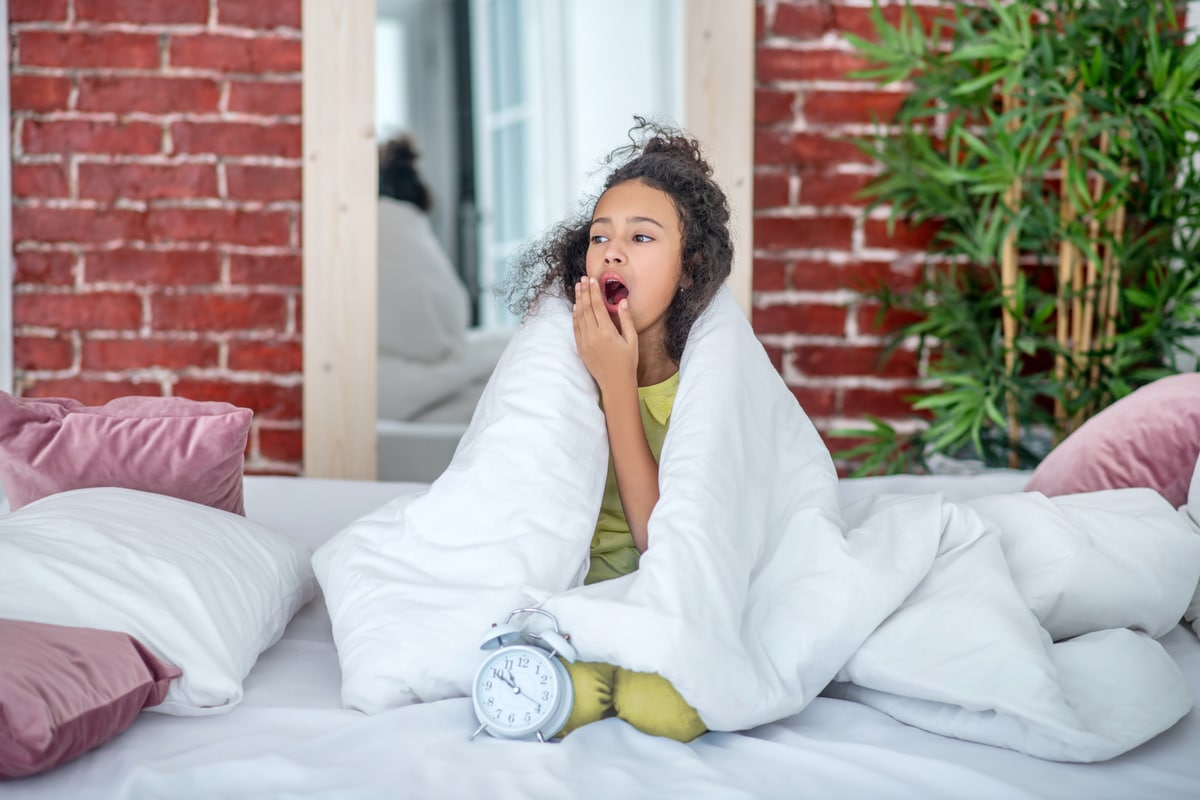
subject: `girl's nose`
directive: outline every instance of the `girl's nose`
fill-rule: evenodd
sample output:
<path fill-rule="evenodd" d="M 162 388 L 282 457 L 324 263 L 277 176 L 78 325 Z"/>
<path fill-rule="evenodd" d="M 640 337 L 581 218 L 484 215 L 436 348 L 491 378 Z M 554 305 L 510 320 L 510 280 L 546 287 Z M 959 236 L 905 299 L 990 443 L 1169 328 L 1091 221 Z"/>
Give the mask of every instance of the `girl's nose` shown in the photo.
<path fill-rule="evenodd" d="M 619 264 L 624 262 L 623 254 L 615 242 L 610 242 L 604 253 L 604 264 Z"/>

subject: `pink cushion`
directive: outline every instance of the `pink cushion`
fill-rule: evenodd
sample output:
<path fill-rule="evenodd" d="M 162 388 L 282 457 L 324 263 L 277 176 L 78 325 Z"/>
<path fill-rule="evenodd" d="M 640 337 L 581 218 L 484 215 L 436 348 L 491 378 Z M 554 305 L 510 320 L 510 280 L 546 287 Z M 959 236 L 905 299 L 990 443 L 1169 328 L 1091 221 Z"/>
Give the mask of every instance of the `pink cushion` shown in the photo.
<path fill-rule="evenodd" d="M 74 489 L 108 486 L 160 493 L 244 515 L 243 488 L 244 453 L 253 412 L 227 403 L 194 401 L 178 397 L 123 397 L 97 407 L 88 407 L 75 400 L 58 398 L 18 398 L 0 391 L 0 477 L 13 511 L 48 494 Z"/>
<path fill-rule="evenodd" d="M 1188 490 L 1200 451 L 1200 373 L 1186 373 L 1162 378 L 1137 390 L 1095 415 L 1055 448 L 1039 465 L 1026 486 L 1026 491 L 1036 491 L 1051 496 L 1115 488 L 1148 487 L 1156 490 L 1177 508 L 1187 503 Z"/>
<path fill-rule="evenodd" d="M 0 619 L 0 777 L 19 777 L 46 771 L 113 738 L 132 723 L 142 708 L 161 703 L 171 681 L 182 673 L 179 669 L 156 658 L 135 638 L 125 633 Z"/>

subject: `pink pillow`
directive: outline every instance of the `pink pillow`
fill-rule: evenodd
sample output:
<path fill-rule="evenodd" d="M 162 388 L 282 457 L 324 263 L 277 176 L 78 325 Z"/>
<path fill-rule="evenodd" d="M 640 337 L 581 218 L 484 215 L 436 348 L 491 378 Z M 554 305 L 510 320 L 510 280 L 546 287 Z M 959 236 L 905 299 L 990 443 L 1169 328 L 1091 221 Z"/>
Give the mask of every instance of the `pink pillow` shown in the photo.
<path fill-rule="evenodd" d="M 11 620 L 0 621 L 0 778 L 20 777 L 46 771 L 109 740 L 129 726 L 143 708 L 163 701 L 171 680 L 180 676 L 181 670 L 156 658 L 135 638 L 125 633 Z"/>
<path fill-rule="evenodd" d="M 1026 486 L 1026 491 L 1036 491 L 1051 496 L 1116 488 L 1147 487 L 1157 490 L 1176 508 L 1187 504 L 1189 485 L 1200 454 L 1200 373 L 1187 373 L 1166 377 L 1144 386 L 1111 405 L 1086 422 L 1053 450 L 1037 468 Z"/>
<path fill-rule="evenodd" d="M 0 476 L 13 511 L 46 495 L 73 489 L 109 486 L 164 494 L 244 515 L 243 488 L 244 453 L 253 412 L 227 403 L 194 401 L 178 397 L 123 397 L 93 408 L 74 400 L 59 398 L 18 398 L 0 391 Z"/>

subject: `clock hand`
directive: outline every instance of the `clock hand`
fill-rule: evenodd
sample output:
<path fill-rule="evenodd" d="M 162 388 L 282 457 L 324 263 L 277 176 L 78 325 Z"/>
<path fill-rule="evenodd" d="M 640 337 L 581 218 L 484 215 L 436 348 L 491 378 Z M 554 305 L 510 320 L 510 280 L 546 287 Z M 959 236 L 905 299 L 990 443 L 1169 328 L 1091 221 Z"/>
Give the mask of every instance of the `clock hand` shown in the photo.
<path fill-rule="evenodd" d="M 529 695 L 523 692 L 517 683 L 515 677 L 509 669 L 508 671 L 508 678 L 505 682 L 512 686 L 514 694 L 519 694 L 531 702 L 535 704 L 539 711 L 541 706 L 539 702 Z"/>
<path fill-rule="evenodd" d="M 521 690 L 520 686 L 516 683 L 516 679 L 511 670 L 506 670 L 507 675 L 503 672 L 498 671 L 495 673 L 498 678 L 512 689 L 513 693 L 520 695 L 526 699 L 537 704 L 537 701 Z"/>

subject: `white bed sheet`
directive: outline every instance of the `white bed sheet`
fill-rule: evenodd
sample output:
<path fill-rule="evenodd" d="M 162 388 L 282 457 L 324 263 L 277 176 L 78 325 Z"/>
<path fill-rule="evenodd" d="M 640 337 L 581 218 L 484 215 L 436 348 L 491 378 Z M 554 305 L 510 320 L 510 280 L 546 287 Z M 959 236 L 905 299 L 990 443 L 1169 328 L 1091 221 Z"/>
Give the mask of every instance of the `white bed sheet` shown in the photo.
<path fill-rule="evenodd" d="M 294 617 L 282 640 L 261 657 L 246 681 L 245 702 L 228 715 L 185 719 L 147 713 L 114 741 L 46 775 L 0 784 L 0 798 L 287 797 L 379 797 L 612 798 L 703 797 L 1194 798 L 1200 794 L 1200 715 L 1195 710 L 1165 734 L 1112 761 L 1096 764 L 1062 764 L 1035 759 L 1007 750 L 946 738 L 904 725 L 866 706 L 820 697 L 799 715 L 744 733 L 710 733 L 688 745 L 641 735 L 621 721 L 609 720 L 584 728 L 561 743 L 548 746 L 466 738 L 475 725 L 469 701 L 460 699 L 407 707 L 370 717 L 340 708 L 340 672 L 324 603 L 319 596 Z M 247 479 L 247 514 L 314 547 L 356 517 L 405 492 L 422 492 L 423 485 L 258 477 Z M 844 502 L 874 492 L 944 492 L 954 500 L 1019 489 L 1027 476 L 1020 473 L 994 473 L 981 476 L 945 478 L 876 478 L 842 482 Z M 1187 676 L 1194 695 L 1200 698 L 1200 640 L 1182 625 L 1161 640 Z"/>

